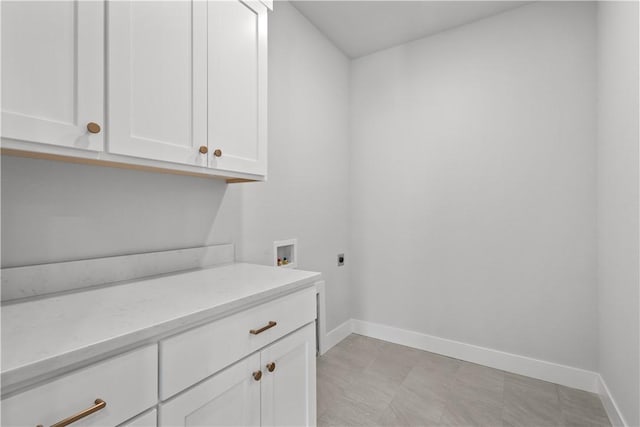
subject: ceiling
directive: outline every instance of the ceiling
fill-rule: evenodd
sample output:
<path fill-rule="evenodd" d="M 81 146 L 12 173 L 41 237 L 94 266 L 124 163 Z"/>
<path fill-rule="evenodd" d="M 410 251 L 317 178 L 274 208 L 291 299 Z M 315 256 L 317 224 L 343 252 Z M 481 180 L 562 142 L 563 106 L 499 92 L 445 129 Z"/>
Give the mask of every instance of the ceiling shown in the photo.
<path fill-rule="evenodd" d="M 318 1 L 297 0 L 291 2 L 295 7 L 349 57 L 355 58 L 426 36 L 515 8 L 530 2 L 528 1 L 402 1 L 398 0 L 376 1 L 335 1 L 330 0 Z"/>

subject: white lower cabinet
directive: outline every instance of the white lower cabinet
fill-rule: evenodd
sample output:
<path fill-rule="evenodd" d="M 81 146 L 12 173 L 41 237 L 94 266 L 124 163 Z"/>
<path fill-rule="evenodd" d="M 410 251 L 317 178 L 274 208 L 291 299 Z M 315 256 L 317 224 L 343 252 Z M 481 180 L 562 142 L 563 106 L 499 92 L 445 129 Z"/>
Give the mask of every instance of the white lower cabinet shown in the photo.
<path fill-rule="evenodd" d="M 160 342 L 160 399 L 164 401 L 180 392 L 296 330 L 313 321 L 316 316 L 316 302 L 315 289 L 306 289 L 256 306 L 168 338 Z"/>
<path fill-rule="evenodd" d="M 315 288 L 310 287 L 243 310 L 144 347 L 90 365 L 3 399 L 1 403 L 1 425 L 9 427 L 26 426 L 76 425 L 85 427 L 254 426 L 314 426 L 316 421 Z"/>
<path fill-rule="evenodd" d="M 115 426 L 156 405 L 157 401 L 157 345 L 153 345 L 118 356 L 66 375 L 47 383 L 6 399 L 2 400 L 2 426 L 12 427 L 17 426 L 49 426 L 80 413 L 86 414 L 73 424 L 84 426 Z"/>
<path fill-rule="evenodd" d="M 157 410 L 153 409 L 153 410 L 138 416 L 132 420 L 125 423 L 118 427 L 157 427 Z"/>
<path fill-rule="evenodd" d="M 160 405 L 159 426 L 268 426 L 315 426 L 315 329 L 312 322 L 262 350 L 253 354 L 165 403 Z"/>

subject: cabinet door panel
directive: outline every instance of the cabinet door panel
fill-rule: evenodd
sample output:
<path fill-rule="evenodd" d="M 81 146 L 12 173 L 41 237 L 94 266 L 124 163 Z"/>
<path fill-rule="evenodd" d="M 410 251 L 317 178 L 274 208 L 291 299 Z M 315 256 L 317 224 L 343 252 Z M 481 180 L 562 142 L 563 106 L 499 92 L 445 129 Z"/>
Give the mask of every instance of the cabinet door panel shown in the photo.
<path fill-rule="evenodd" d="M 160 426 L 260 426 L 260 382 L 251 377 L 253 372 L 259 369 L 260 356 L 256 353 L 219 373 L 174 398 L 160 407 Z"/>
<path fill-rule="evenodd" d="M 205 1 L 167 1 L 109 2 L 109 121 L 108 148 L 109 152 L 147 158 L 203 166 L 207 165 L 206 155 L 199 153 L 198 148 L 206 143 L 206 54 L 206 34 L 207 22 Z"/>
<path fill-rule="evenodd" d="M 314 324 L 312 323 L 268 347 L 261 352 L 262 369 L 264 373 L 262 381 L 262 426 L 312 426 L 316 424 L 316 387 L 315 330 Z M 275 363 L 275 368 L 271 373 L 266 366 L 271 363 Z"/>
<path fill-rule="evenodd" d="M 144 414 L 139 416 L 120 426 L 121 427 L 157 427 L 157 412 L 155 409 Z"/>
<path fill-rule="evenodd" d="M 2 136 L 20 140 L 94 150 L 103 150 L 103 133 L 90 134 L 86 127 L 90 121 L 103 125 L 104 33 L 104 3 L 100 1 L 4 1 L 2 7 Z"/>
<path fill-rule="evenodd" d="M 266 119 L 267 11 L 264 5 L 256 1 L 223 0 L 208 2 L 209 25 L 208 30 L 208 86 L 209 166 L 219 169 L 258 174 L 266 174 Z M 213 152 L 217 149 L 221 150 L 222 156 L 216 157 Z"/>

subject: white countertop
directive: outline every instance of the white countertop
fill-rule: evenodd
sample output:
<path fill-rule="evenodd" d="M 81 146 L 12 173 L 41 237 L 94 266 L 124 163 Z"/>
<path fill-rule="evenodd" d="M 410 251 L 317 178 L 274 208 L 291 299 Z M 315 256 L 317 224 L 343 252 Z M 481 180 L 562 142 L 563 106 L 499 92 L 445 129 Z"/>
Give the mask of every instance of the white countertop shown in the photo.
<path fill-rule="evenodd" d="M 249 264 L 238 263 L 206 269 L 175 274 L 92 290 L 3 306 L 1 310 L 1 378 L 3 391 L 13 386 L 103 355 L 202 321 L 209 318 L 214 318 L 243 307 L 312 285 L 321 277 L 319 273 Z"/>

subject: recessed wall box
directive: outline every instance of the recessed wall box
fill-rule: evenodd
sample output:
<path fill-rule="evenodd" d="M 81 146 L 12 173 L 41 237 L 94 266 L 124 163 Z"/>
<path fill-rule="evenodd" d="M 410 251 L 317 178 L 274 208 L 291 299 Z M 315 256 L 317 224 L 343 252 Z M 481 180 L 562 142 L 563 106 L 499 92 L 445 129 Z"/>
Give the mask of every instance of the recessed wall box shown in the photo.
<path fill-rule="evenodd" d="M 297 267 L 297 239 L 287 239 L 289 240 L 275 241 L 274 244 L 274 266 L 279 266 L 284 267 L 293 268 Z"/>

